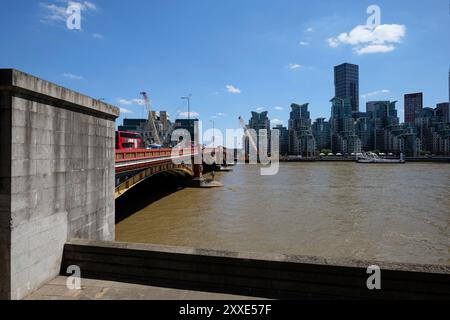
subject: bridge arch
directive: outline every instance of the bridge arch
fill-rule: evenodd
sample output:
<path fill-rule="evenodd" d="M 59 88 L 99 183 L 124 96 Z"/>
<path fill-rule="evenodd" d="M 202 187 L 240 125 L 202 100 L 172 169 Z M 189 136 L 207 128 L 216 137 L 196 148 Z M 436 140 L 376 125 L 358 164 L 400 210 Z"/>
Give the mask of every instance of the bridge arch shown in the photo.
<path fill-rule="evenodd" d="M 174 167 L 156 172 L 140 180 L 136 183 L 132 185 L 115 200 L 115 223 L 118 224 L 130 216 L 138 212 L 159 200 L 184 189 L 192 178 L 192 171 L 187 168 Z"/>
<path fill-rule="evenodd" d="M 190 178 L 194 176 L 194 173 L 190 166 L 180 164 L 168 163 L 164 163 L 150 167 L 139 172 L 134 174 L 123 182 L 118 185 L 115 189 L 115 198 L 116 200 L 130 190 L 149 178 L 158 175 L 162 175 L 167 174 L 181 178 Z"/>

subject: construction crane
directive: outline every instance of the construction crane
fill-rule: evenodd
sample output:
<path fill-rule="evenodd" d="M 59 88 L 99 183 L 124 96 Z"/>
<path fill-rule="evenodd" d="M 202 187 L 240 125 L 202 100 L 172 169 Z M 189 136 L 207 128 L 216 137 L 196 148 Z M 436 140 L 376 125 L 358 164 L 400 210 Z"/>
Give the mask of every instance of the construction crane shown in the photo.
<path fill-rule="evenodd" d="M 245 123 L 244 119 L 240 116 L 239 115 L 239 120 L 240 124 L 244 131 L 245 135 L 246 136 L 247 136 L 252 147 L 255 152 L 256 155 L 257 153 L 257 146 L 252 136 L 248 131 L 249 129 L 247 125 Z"/>
<path fill-rule="evenodd" d="M 154 140 L 153 142 L 156 144 L 161 145 L 161 142 L 158 130 L 157 129 L 155 121 L 152 110 L 150 101 L 146 92 L 141 92 L 142 97 L 143 96 L 145 107 L 148 112 L 148 118 L 147 129 L 148 127 L 148 123 L 150 123 L 150 127 L 148 131 L 150 131 Z"/>

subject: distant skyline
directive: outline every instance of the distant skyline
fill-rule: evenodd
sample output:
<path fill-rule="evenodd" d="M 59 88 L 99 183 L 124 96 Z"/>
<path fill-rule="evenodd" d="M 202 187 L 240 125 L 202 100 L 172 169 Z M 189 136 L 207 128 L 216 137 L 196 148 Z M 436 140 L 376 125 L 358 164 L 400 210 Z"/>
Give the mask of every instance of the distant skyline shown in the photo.
<path fill-rule="evenodd" d="M 155 110 L 167 110 L 173 119 L 187 115 L 186 102 L 179 98 L 192 93 L 191 115 L 202 119 L 205 127 L 211 126 L 208 120 L 214 119 L 216 129 L 239 128 L 238 115 L 249 121 L 251 111 L 268 111 L 272 126 L 279 124 L 287 125 L 291 103 L 310 103 L 311 118 L 329 117 L 331 105 L 329 101 L 334 95 L 333 67 L 345 62 L 359 65 L 360 110 L 365 111 L 365 102 L 373 100 L 396 100 L 400 119 L 404 119 L 403 108 L 403 97 L 405 93 L 424 92 L 424 107 L 434 107 L 438 103 L 448 101 L 449 40 L 450 20 L 447 0 L 428 1 L 329 1 L 312 2 L 293 0 L 276 1 L 262 0 L 239 0 L 216 1 L 198 0 L 194 2 L 170 0 L 134 1 L 105 0 L 81 1 L 82 15 L 81 30 L 67 30 L 65 8 L 76 1 L 60 0 L 43 0 L 39 2 L 19 0 L 2 4 L 0 23 L 3 43 L 7 44 L 0 51 L 0 68 L 16 68 L 96 98 L 100 98 L 121 108 L 122 114 L 116 123 L 121 123 L 124 117 L 133 118 L 146 117 L 139 92 L 148 91 Z M 381 10 L 381 24 L 374 31 L 366 28 L 367 6 L 377 4 Z"/>

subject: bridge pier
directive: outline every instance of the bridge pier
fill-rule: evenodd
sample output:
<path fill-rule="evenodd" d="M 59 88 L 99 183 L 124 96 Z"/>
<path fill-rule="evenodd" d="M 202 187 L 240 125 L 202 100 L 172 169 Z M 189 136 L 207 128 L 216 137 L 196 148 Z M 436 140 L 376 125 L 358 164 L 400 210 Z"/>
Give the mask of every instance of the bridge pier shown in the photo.
<path fill-rule="evenodd" d="M 194 178 L 201 179 L 203 178 L 203 165 L 201 164 L 194 164 L 193 166 Z"/>
<path fill-rule="evenodd" d="M 115 120 L 119 115 L 119 109 L 107 104 L 13 69 L 0 69 L 0 299 L 20 299 L 59 274 L 64 244 L 71 239 L 114 240 L 114 233 L 115 137 Z"/>
<path fill-rule="evenodd" d="M 189 184 L 190 186 L 195 187 L 200 187 L 205 184 L 205 180 L 203 176 L 203 165 L 201 164 L 195 164 L 194 163 L 193 168 L 194 175 Z"/>
<path fill-rule="evenodd" d="M 212 180 L 206 180 L 203 176 L 203 165 L 199 164 L 195 164 L 193 165 L 194 171 L 194 176 L 190 182 L 189 186 L 191 187 L 202 188 L 208 188 L 223 187 L 223 184 L 217 181 Z"/>

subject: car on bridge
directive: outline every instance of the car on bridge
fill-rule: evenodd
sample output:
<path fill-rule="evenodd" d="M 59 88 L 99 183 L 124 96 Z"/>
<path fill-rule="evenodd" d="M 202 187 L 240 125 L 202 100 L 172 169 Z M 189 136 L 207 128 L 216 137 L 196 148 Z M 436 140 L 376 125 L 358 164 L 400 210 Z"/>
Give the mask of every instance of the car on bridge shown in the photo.
<path fill-rule="evenodd" d="M 145 148 L 148 149 L 160 149 L 164 147 L 160 144 L 150 144 L 150 145 Z"/>

